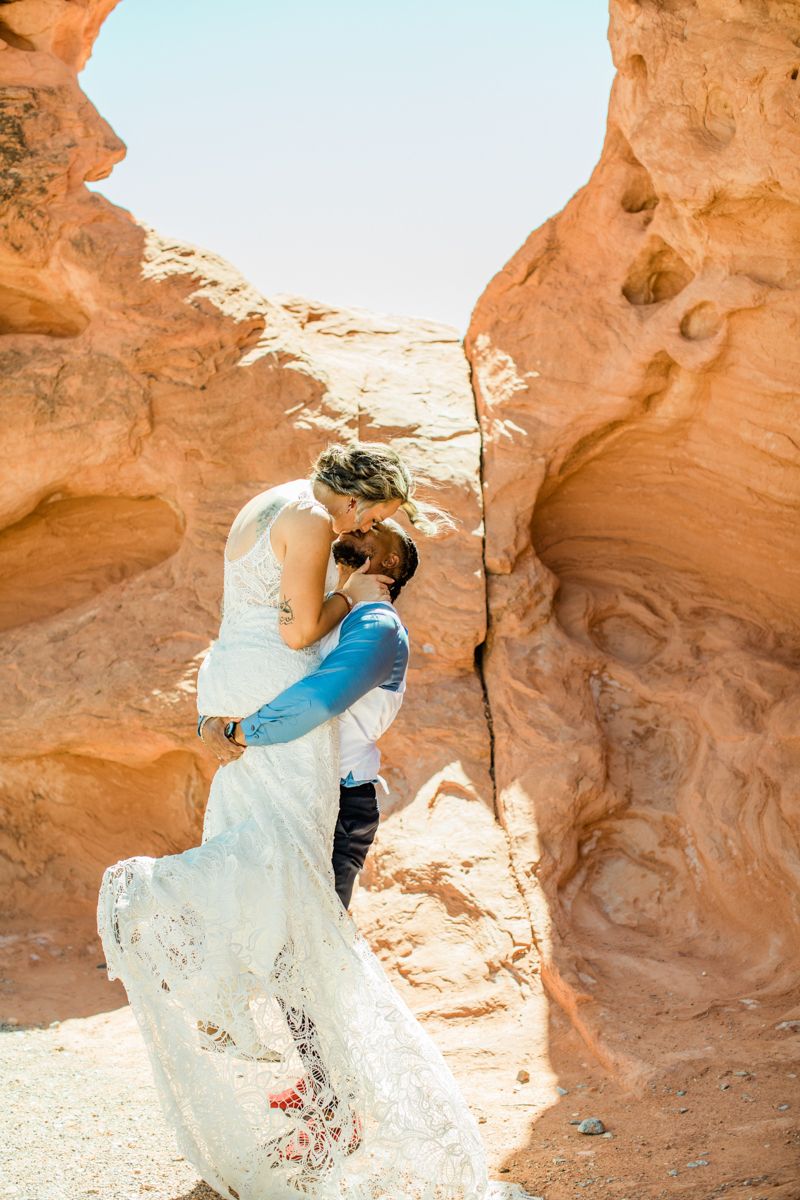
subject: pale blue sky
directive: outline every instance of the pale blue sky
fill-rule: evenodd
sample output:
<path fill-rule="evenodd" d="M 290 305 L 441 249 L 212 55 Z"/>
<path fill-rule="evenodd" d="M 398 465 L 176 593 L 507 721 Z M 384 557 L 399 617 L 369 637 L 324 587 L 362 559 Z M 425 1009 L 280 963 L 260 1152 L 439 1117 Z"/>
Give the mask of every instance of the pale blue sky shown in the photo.
<path fill-rule="evenodd" d="M 561 207 L 588 178 L 601 150 L 612 67 L 606 37 L 606 0 L 226 0 L 122 0 L 105 24 L 81 81 L 86 92 L 128 147 L 128 157 L 96 189 L 164 233 L 209 248 L 229 259 L 264 293 L 291 292 L 330 302 L 446 321 L 465 331 L 471 309 L 488 281 L 533 230 Z"/>

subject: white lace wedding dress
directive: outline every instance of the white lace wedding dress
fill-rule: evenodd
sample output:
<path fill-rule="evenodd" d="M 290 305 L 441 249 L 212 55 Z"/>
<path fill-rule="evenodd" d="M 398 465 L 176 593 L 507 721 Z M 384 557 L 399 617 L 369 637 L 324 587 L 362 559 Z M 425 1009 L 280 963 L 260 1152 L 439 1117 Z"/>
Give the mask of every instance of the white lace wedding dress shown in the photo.
<path fill-rule="evenodd" d="M 159 860 L 141 857 L 122 862 L 106 871 L 100 895 L 99 926 L 111 978 L 121 978 L 147 1045 L 162 1106 L 175 1128 L 182 1155 L 214 1189 L 242 1200 L 277 1200 L 302 1194 L 346 1200 L 482 1200 L 487 1190 L 485 1158 L 477 1126 L 439 1052 L 402 1002 L 335 894 L 330 852 L 338 808 L 338 746 L 335 720 L 286 745 L 248 748 L 236 762 L 218 769 L 211 788 L 201 846 Z M 197 705 L 202 713 L 246 716 L 318 666 L 316 645 L 299 652 L 288 649 L 278 632 L 279 565 L 267 527 L 249 553 L 225 567 L 224 616 L 218 640 L 200 670 Z M 281 1111 L 268 1100 L 303 1077 L 314 1080 L 299 1108 Z M 289 502 L 311 505 L 310 487 Z"/>

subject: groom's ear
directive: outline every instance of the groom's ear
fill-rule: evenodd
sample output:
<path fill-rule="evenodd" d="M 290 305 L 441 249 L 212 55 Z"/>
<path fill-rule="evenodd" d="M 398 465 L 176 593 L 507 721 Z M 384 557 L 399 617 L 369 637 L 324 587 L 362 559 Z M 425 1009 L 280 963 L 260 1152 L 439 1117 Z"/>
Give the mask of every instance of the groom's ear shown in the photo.
<path fill-rule="evenodd" d="M 392 551 L 384 555 L 381 561 L 381 567 L 387 569 L 387 572 L 393 572 L 395 568 L 399 565 L 400 559 L 398 554 Z"/>

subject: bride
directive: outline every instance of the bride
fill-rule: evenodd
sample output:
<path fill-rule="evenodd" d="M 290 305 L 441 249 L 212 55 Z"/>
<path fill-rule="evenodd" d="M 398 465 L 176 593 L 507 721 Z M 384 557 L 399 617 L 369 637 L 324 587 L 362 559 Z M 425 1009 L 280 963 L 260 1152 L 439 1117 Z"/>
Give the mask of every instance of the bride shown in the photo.
<path fill-rule="evenodd" d="M 443 1059 L 396 993 L 334 892 L 331 848 L 339 795 L 337 724 L 335 720 L 288 744 L 251 748 L 213 777 L 201 846 L 161 859 L 133 858 L 105 871 L 97 917 L 111 977 L 121 978 L 149 1051 L 161 1102 L 177 1133 L 181 1153 L 210 1185 L 235 1200 L 264 1200 L 304 1194 L 360 1200 L 481 1200 L 487 1191 L 486 1166 L 478 1129 Z M 403 508 L 413 524 L 428 534 L 450 523 L 446 515 L 413 500 L 414 481 L 402 460 L 388 446 L 330 446 L 318 458 L 309 478 L 276 487 L 251 500 L 233 522 L 225 554 L 224 615 L 219 636 L 199 671 L 198 706 L 202 713 L 249 715 L 318 666 L 317 640 L 345 616 L 355 601 L 381 599 L 391 579 L 357 573 L 338 591 L 330 546 L 338 533 L 371 525 Z"/>

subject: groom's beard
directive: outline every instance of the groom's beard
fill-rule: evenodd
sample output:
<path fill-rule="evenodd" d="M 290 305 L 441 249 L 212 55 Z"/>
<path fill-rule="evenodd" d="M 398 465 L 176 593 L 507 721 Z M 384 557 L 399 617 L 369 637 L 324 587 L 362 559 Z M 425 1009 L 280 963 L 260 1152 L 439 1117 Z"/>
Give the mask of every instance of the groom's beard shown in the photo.
<path fill-rule="evenodd" d="M 367 561 L 369 556 L 357 547 L 349 543 L 337 541 L 333 543 L 333 554 L 334 562 L 338 565 L 343 565 L 351 568 L 355 570 L 363 566 Z"/>

